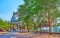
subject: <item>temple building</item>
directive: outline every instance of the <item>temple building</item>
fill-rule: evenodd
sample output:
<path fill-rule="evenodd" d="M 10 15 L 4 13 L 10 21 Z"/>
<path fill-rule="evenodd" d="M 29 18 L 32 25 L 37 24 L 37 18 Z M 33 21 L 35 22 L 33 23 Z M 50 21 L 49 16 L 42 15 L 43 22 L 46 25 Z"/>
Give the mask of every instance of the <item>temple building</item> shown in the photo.
<path fill-rule="evenodd" d="M 13 12 L 13 15 L 11 19 L 10 24 L 9 32 L 20 32 L 20 26 L 17 18 L 16 13 Z"/>
<path fill-rule="evenodd" d="M 11 19 L 11 22 L 18 22 L 17 18 L 15 13 L 13 13 L 13 15 Z"/>

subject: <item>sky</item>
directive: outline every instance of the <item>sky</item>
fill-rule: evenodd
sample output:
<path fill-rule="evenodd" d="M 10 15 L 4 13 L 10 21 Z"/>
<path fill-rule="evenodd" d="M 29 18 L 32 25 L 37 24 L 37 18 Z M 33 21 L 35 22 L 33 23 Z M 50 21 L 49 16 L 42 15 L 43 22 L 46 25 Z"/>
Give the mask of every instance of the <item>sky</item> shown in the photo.
<path fill-rule="evenodd" d="M 13 14 L 13 11 L 17 11 L 15 10 L 19 7 L 18 6 L 24 3 L 23 0 L 0 0 L 0 18 L 4 20 L 10 21 L 11 18 Z"/>

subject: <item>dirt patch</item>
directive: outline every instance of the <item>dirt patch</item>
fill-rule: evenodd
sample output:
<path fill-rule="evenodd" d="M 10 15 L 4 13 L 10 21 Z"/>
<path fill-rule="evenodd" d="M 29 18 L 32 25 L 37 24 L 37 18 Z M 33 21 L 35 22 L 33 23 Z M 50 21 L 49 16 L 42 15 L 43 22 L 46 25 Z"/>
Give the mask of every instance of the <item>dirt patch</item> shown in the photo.
<path fill-rule="evenodd" d="M 46 34 L 42 34 L 36 33 L 38 34 L 32 33 L 22 33 L 18 35 L 13 38 L 60 38 L 60 35 L 56 34 L 48 35 L 50 34 L 44 33 Z"/>

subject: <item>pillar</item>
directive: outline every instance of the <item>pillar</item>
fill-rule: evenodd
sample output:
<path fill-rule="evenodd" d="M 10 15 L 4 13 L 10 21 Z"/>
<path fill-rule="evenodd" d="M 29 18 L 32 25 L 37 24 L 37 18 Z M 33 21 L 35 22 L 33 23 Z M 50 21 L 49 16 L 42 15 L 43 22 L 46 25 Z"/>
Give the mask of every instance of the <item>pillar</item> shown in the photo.
<path fill-rule="evenodd" d="M 11 24 L 9 24 L 9 32 L 11 32 Z"/>
<path fill-rule="evenodd" d="M 17 31 L 20 32 L 20 27 L 17 23 Z"/>

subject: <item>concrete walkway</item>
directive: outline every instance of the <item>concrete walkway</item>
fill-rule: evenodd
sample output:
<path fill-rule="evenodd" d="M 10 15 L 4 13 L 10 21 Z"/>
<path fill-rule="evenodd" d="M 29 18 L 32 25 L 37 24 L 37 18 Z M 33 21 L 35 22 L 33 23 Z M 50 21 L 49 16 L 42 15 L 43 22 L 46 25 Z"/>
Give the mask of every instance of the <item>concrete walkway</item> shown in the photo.
<path fill-rule="evenodd" d="M 6 33 L 2 34 L 1 32 L 0 37 L 1 38 L 12 38 L 18 34 L 19 33 L 13 32 L 10 32 Z"/>
<path fill-rule="evenodd" d="M 8 32 L 10 33 L 2 34 L 1 33 L 0 38 L 60 38 L 60 34 L 54 34 L 50 35 L 47 33 L 39 34 L 41 33 L 22 33 L 12 32 Z"/>

